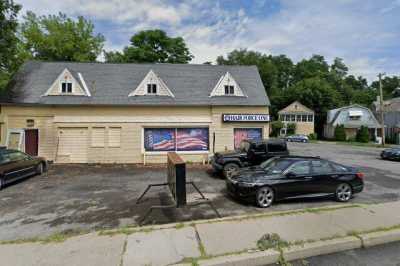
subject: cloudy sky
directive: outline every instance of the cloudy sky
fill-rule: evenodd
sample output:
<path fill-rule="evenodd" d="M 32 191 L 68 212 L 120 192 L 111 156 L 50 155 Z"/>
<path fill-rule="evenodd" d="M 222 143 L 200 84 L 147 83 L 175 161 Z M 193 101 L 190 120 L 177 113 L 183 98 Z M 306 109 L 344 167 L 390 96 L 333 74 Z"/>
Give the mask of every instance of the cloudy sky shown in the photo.
<path fill-rule="evenodd" d="M 314 54 L 322 54 L 330 61 L 335 57 L 343 58 L 353 74 L 366 76 L 370 81 L 375 79 L 377 73 L 383 71 L 389 74 L 400 75 L 400 0 L 239 0 L 72 0 L 15 0 L 23 5 L 23 12 L 30 10 L 38 14 L 54 14 L 60 11 L 71 16 L 85 16 L 93 21 L 96 32 L 102 33 L 106 38 L 105 50 L 118 50 L 128 44 L 130 36 L 142 29 L 161 28 L 172 36 L 183 36 L 195 57 L 192 63 L 202 63 L 206 61 L 214 61 L 218 55 L 224 55 L 233 49 L 246 48 L 276 55 L 285 54 L 296 61 Z"/>

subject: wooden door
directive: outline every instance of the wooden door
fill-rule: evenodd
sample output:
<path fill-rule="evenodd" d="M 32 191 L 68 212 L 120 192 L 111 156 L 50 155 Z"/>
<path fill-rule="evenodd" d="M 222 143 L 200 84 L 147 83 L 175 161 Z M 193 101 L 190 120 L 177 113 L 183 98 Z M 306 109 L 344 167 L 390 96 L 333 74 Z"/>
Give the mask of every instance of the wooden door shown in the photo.
<path fill-rule="evenodd" d="M 38 144 L 39 138 L 38 129 L 26 129 L 25 132 L 25 152 L 30 155 L 33 156 L 37 156 L 38 154 Z"/>

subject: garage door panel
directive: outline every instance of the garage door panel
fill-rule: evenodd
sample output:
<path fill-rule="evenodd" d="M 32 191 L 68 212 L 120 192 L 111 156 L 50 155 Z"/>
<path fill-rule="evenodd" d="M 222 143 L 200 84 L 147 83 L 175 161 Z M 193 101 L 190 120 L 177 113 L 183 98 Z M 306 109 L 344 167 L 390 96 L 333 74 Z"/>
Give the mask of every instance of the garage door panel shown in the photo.
<path fill-rule="evenodd" d="M 59 128 L 58 132 L 59 140 L 57 159 L 57 162 L 64 163 L 87 163 L 88 159 L 88 128 Z"/>

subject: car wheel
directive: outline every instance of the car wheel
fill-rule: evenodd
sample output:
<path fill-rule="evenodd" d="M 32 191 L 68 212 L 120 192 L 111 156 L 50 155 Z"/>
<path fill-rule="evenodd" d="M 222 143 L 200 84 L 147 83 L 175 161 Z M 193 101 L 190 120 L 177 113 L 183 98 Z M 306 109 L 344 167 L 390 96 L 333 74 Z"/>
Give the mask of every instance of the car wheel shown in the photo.
<path fill-rule="evenodd" d="M 341 202 L 345 202 L 349 201 L 352 195 L 352 189 L 350 185 L 346 183 L 342 183 L 337 187 L 336 192 L 336 197 L 337 201 Z"/>
<path fill-rule="evenodd" d="M 44 171 L 43 163 L 41 163 L 37 165 L 36 172 L 38 175 L 41 175 Z"/>
<path fill-rule="evenodd" d="M 0 178 L 0 189 L 1 191 L 4 186 L 4 182 L 5 183 L 3 178 Z"/>
<path fill-rule="evenodd" d="M 306 143 L 307 141 L 308 140 L 303 140 L 303 143 Z"/>
<path fill-rule="evenodd" d="M 234 163 L 229 163 L 225 165 L 223 169 L 224 175 L 226 177 L 231 177 L 232 174 L 238 171 L 239 171 L 240 166 Z"/>
<path fill-rule="evenodd" d="M 256 202 L 259 207 L 264 208 L 270 207 L 274 200 L 274 192 L 272 188 L 267 186 L 266 186 L 258 189 L 256 195 Z"/>

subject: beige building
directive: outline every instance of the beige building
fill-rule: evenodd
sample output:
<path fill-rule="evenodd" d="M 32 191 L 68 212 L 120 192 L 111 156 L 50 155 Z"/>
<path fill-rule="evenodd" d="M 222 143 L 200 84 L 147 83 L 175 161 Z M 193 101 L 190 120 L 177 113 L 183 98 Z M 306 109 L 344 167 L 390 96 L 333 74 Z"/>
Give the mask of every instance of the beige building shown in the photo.
<path fill-rule="evenodd" d="M 287 125 L 291 123 L 296 124 L 296 134 L 300 134 L 309 135 L 314 133 L 314 111 L 305 106 L 299 102 L 296 101 L 291 104 L 278 112 L 280 120 L 284 123 L 285 127 L 281 131 L 281 135 L 286 135 L 287 131 Z"/>
<path fill-rule="evenodd" d="M 0 116 L 1 130 L 1 144 L 10 148 L 21 150 L 33 155 L 43 156 L 52 161 L 59 163 L 154 163 L 165 162 L 167 151 L 175 151 L 188 161 L 199 162 L 206 161 L 213 151 L 234 149 L 243 138 L 256 139 L 267 138 L 269 131 L 269 102 L 256 67 L 240 66 L 185 65 L 157 64 L 124 64 L 27 62 L 19 72 L 14 82 L 13 94 L 6 99 L 2 99 Z"/>

